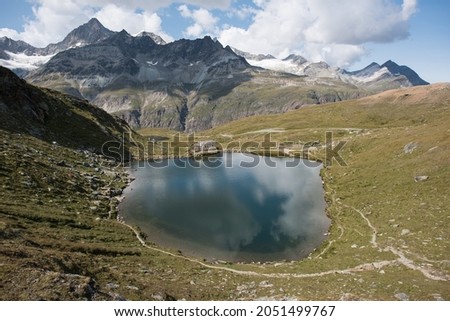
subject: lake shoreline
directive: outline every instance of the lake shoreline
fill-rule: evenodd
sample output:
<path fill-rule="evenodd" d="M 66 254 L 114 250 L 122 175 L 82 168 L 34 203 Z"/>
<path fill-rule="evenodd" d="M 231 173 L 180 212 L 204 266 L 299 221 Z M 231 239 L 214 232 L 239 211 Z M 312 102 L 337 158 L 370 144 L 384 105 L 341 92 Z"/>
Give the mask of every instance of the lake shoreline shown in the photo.
<path fill-rule="evenodd" d="M 283 263 L 303 260 L 314 254 L 325 242 L 326 239 L 329 234 L 331 224 L 331 220 L 327 226 L 328 226 L 325 231 L 321 232 L 324 236 L 320 242 L 320 245 L 307 253 L 302 255 L 301 258 L 297 258 L 279 259 L 279 258 L 263 260 L 256 258 L 253 260 L 231 260 L 231 262 L 236 263 L 248 264 L 255 263 L 262 261 L 270 263 Z M 229 259 L 216 258 L 216 255 L 210 255 L 192 254 L 176 245 L 176 242 L 169 242 L 170 245 L 167 246 L 167 242 L 163 242 L 153 239 L 151 243 L 164 248 L 169 248 L 175 251 L 179 251 L 183 253 L 183 255 L 190 255 L 194 257 L 204 259 L 213 262 L 218 260 L 223 261 L 230 262 Z M 140 225 L 130 220 L 127 214 L 119 207 L 123 206 L 123 201 L 126 200 L 127 194 L 126 189 L 134 187 L 131 181 L 124 190 L 124 194 L 119 205 L 118 210 L 120 221 L 123 222 L 138 226 L 140 231 L 144 231 Z M 328 205 L 325 199 L 325 191 L 323 188 L 323 183 L 322 170 L 318 173 L 321 180 L 321 194 L 325 205 L 324 216 L 330 221 L 330 216 L 327 210 Z M 135 169 L 129 167 L 124 169 L 131 177 L 136 169 Z M 151 235 L 155 235 L 154 233 L 150 233 Z M 155 238 L 160 240 L 160 237 Z"/>

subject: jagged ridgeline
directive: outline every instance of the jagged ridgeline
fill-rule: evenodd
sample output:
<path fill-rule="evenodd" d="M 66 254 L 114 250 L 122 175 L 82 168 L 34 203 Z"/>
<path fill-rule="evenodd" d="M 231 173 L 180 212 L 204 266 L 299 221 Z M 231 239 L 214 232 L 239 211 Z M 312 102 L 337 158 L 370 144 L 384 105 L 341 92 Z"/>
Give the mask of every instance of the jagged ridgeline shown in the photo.
<path fill-rule="evenodd" d="M 130 159 L 130 150 L 134 145 L 129 139 L 133 133 L 129 126 L 122 120 L 107 113 L 83 100 L 53 90 L 39 88 L 31 85 L 19 78 L 13 72 L 0 66 L 0 129 L 13 133 L 29 135 L 45 141 L 74 149 L 87 150 L 97 153 L 103 153 L 107 156 L 119 159 L 123 156 L 125 160 Z M 111 148 L 101 148 L 108 141 Z"/>

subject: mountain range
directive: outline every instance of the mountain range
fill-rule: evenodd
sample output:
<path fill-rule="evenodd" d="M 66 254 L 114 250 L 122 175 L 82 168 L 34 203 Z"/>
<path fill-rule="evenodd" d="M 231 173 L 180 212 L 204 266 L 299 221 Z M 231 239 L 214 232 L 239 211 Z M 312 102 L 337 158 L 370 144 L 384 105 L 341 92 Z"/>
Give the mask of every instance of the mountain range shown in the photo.
<path fill-rule="evenodd" d="M 246 58 L 249 63 L 254 66 L 293 74 L 301 76 L 329 78 L 338 79 L 356 86 L 380 91 L 388 87 L 392 88 L 425 85 L 430 84 L 425 81 L 413 70 L 406 66 L 401 66 L 390 60 L 381 65 L 375 62 L 360 70 L 351 72 L 338 68 L 329 66 L 326 62 L 311 62 L 299 55 L 291 54 L 283 59 L 278 59 L 270 55 L 257 55 L 249 53 L 233 48 L 234 52 Z"/>
<path fill-rule="evenodd" d="M 350 72 L 329 66 L 326 62 L 310 62 L 298 55 L 291 55 L 281 60 L 269 55 L 250 54 L 227 46 L 223 47 L 218 41 L 207 36 L 202 39 L 190 40 L 183 39 L 168 43 L 155 34 L 146 32 L 133 36 L 124 31 L 114 32 L 104 27 L 97 19 L 93 18 L 87 23 L 70 32 L 61 42 L 42 48 L 36 48 L 22 41 L 17 41 L 4 37 L 0 39 L 0 64 L 11 69 L 31 83 L 63 92 L 87 100 L 108 112 L 119 116 L 130 124 L 133 128 L 162 127 L 191 132 L 209 128 L 237 119 L 258 114 L 280 113 L 307 105 L 324 103 L 356 98 L 388 89 L 428 84 L 411 69 L 389 61 L 382 65 L 374 63 L 359 71 Z"/>

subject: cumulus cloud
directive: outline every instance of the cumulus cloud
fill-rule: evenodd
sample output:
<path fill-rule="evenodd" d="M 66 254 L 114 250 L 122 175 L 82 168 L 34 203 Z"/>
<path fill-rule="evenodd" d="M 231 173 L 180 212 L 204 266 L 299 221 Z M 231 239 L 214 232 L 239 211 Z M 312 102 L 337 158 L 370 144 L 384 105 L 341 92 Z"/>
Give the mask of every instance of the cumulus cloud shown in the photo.
<path fill-rule="evenodd" d="M 20 38 L 20 34 L 16 30 L 8 28 L 0 28 L 0 35 L 1 37 L 5 36 L 14 39 L 18 39 Z"/>
<path fill-rule="evenodd" d="M 133 8 L 121 7 L 114 4 L 108 4 L 95 14 L 95 16 L 103 25 L 109 29 L 116 31 L 124 29 L 131 34 L 136 34 L 144 30 L 153 32 L 159 35 L 167 41 L 172 41 L 173 39 L 163 31 L 161 26 L 162 20 L 156 13 L 145 11 L 140 11 L 136 12 Z"/>
<path fill-rule="evenodd" d="M 313 61 L 323 60 L 334 66 L 347 67 L 366 53 L 364 45 L 368 43 L 383 43 L 401 40 L 409 37 L 409 20 L 417 9 L 417 0 L 374 0 L 253 0 L 252 4 L 241 4 L 233 0 L 187 0 L 177 7 L 182 17 L 191 20 L 192 24 L 183 31 L 186 37 L 200 37 L 207 33 L 217 36 L 222 43 L 253 53 L 269 53 L 281 58 L 290 53 L 300 54 Z M 23 32 L 5 28 L 0 28 L 0 36 L 6 36 L 18 40 L 23 40 L 33 45 L 42 47 L 51 42 L 58 42 L 73 29 L 95 16 L 108 28 L 115 31 L 126 30 L 132 34 L 145 30 L 161 35 L 167 41 L 174 40 L 163 30 L 161 17 L 157 14 L 157 10 L 180 2 L 172 0 L 42 0 L 30 0 L 33 5 L 33 16 L 24 22 Z M 221 10 L 231 19 L 253 19 L 248 28 L 238 28 L 229 21 L 219 29 L 219 18 L 212 13 Z"/>
<path fill-rule="evenodd" d="M 252 16 L 258 12 L 258 10 L 254 7 L 247 5 L 241 5 L 241 6 L 234 8 L 230 8 L 228 11 L 227 15 L 230 17 L 236 17 L 242 20 Z"/>
<path fill-rule="evenodd" d="M 43 47 L 50 43 L 60 41 L 72 30 L 95 16 L 108 28 L 115 31 L 125 29 L 132 34 L 144 30 L 159 34 L 167 41 L 174 40 L 161 29 L 161 18 L 156 14 L 157 9 L 167 7 L 176 1 L 170 0 L 131 0 L 127 1 L 117 0 L 32 0 L 33 8 L 33 16 L 24 22 L 22 33 L 8 28 L 0 28 L 0 36 L 6 36 L 18 40 L 23 40 L 35 46 Z M 207 9 L 226 9 L 231 5 L 231 0 L 189 0 L 183 2 Z"/>
<path fill-rule="evenodd" d="M 417 0 L 403 0 L 403 4 L 399 5 L 393 0 L 342 0 L 338 1 L 330 0 L 253 0 L 258 10 L 254 17 L 252 24 L 246 29 L 230 26 L 222 30 L 219 37 L 221 42 L 243 50 L 255 53 L 270 53 L 279 57 L 288 52 L 301 54 L 314 61 L 324 60 L 333 65 L 344 67 L 349 66 L 365 53 L 364 44 L 372 42 L 381 43 L 390 42 L 407 38 L 409 26 L 408 21 L 415 11 L 417 6 Z"/>
<path fill-rule="evenodd" d="M 187 27 L 185 31 L 184 30 L 184 35 L 188 37 L 199 37 L 208 33 L 213 33 L 217 30 L 217 26 L 218 18 L 214 16 L 207 10 L 203 8 L 191 10 L 185 5 L 179 5 L 178 9 L 182 17 L 191 19 L 193 20 L 193 24 Z"/>

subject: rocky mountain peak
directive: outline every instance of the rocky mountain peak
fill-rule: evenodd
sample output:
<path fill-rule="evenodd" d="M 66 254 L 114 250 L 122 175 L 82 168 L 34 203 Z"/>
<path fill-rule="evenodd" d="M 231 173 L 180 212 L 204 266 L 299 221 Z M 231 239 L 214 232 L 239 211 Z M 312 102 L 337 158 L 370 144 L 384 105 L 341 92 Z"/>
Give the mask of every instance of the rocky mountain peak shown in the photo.
<path fill-rule="evenodd" d="M 92 29 L 99 29 L 97 30 L 104 28 L 102 29 L 106 29 L 100 22 L 97 18 L 92 18 L 83 26 L 86 26 Z"/>
<path fill-rule="evenodd" d="M 91 20 L 75 29 L 66 36 L 62 43 L 68 47 L 78 47 L 83 45 L 90 44 L 103 40 L 109 37 L 114 34 L 114 32 L 104 27 L 96 18 L 92 18 Z"/>
<path fill-rule="evenodd" d="M 356 76 L 357 77 L 367 77 L 371 76 L 382 68 L 378 63 L 374 62 L 372 62 L 372 63 L 360 70 L 349 72 L 345 71 L 345 73 Z"/>
<path fill-rule="evenodd" d="M 230 49 L 238 55 L 248 60 L 259 61 L 265 60 L 268 59 L 275 59 L 275 57 L 269 54 L 252 54 L 244 51 L 238 50 L 240 49 L 230 47 Z"/>
<path fill-rule="evenodd" d="M 20 40 L 16 41 L 5 36 L 0 38 L 0 51 L 8 51 L 14 53 L 18 53 L 23 52 L 27 54 L 32 54 L 36 48 L 23 41 Z"/>
<path fill-rule="evenodd" d="M 290 54 L 289 56 L 283 59 L 283 61 L 291 61 L 300 65 L 306 63 L 307 61 L 308 60 L 299 55 L 294 54 Z"/>
<path fill-rule="evenodd" d="M 156 44 L 161 45 L 165 45 L 166 43 L 166 42 L 163 38 L 156 34 L 152 32 L 149 32 L 143 31 L 136 35 L 136 37 L 148 37 L 152 39 Z"/>
<path fill-rule="evenodd" d="M 366 67 L 364 68 L 381 68 L 381 67 L 378 63 L 374 62 L 373 62 Z"/>

